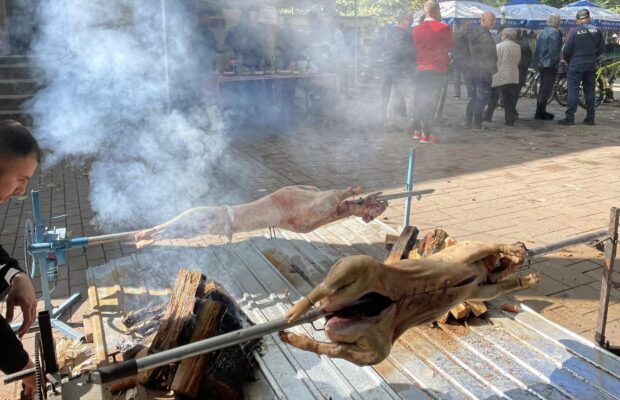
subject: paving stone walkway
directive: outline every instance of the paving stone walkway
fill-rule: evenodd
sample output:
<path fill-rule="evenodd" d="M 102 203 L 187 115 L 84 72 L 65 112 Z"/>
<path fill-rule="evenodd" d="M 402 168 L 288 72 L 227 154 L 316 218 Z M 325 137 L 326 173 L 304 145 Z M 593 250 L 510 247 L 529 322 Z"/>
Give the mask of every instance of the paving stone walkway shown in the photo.
<path fill-rule="evenodd" d="M 440 144 L 421 145 L 402 132 L 386 132 L 357 123 L 347 128 L 318 128 L 306 126 L 283 132 L 255 131 L 234 134 L 220 171 L 221 189 L 238 199 L 251 200 L 286 185 L 296 184 L 313 185 L 326 189 L 360 185 L 368 191 L 398 191 L 404 187 L 409 149 L 415 148 L 415 189 L 433 188 L 435 192 L 414 203 L 410 221 L 424 233 L 439 227 L 458 239 L 504 242 L 524 241 L 529 248 L 607 226 L 611 206 L 620 207 L 620 129 L 620 108 L 604 104 L 598 109 L 597 126 L 560 127 L 557 123 L 533 121 L 525 110 L 534 111 L 533 100 L 524 99 L 518 104 L 524 120 L 512 128 L 503 129 L 501 109 L 495 115 L 496 129 L 486 132 L 471 132 L 458 127 L 467 102 L 449 99 L 445 111 L 446 122 L 435 132 L 442 140 Z M 520 292 L 514 296 L 548 318 L 592 341 L 596 322 L 603 260 L 600 253 L 583 245 L 535 259 L 530 267 L 543 273 L 542 282 L 536 288 Z M 32 181 L 32 188 L 39 188 L 44 215 L 66 215 L 66 226 L 73 237 L 100 234 L 90 223 L 95 214 L 90 210 L 88 169 L 66 163 L 39 173 Z M 53 296 L 55 305 L 72 293 L 81 292 L 83 300 L 62 318 L 80 330 L 87 294 L 85 270 L 137 251 L 130 245 L 116 243 L 71 250 L 69 267 L 61 269 Z M 22 260 L 24 252 L 24 223 L 32 215 L 29 197 L 25 196 L 0 205 L 0 242 L 8 252 Z M 613 288 L 607 336 L 612 344 L 620 344 L 620 290 Z M 390 207 L 380 218 L 391 226 L 401 226 L 403 215 L 403 200 L 391 202 Z M 13 388 L 2 388 L 0 398 L 10 398 Z M 26 348 L 32 349 L 33 334 L 28 334 L 25 339 Z M 198 238 L 193 245 L 206 245 L 212 238 Z M 562 109 L 554 102 L 549 109 L 560 116 Z"/>

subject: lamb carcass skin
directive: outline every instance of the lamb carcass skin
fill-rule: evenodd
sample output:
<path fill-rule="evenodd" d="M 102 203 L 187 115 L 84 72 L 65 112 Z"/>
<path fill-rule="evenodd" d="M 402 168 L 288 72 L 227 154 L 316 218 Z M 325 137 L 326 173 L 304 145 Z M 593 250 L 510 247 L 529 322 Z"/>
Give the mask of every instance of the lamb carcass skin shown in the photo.
<path fill-rule="evenodd" d="M 351 216 L 361 217 L 365 222 L 369 222 L 385 211 L 388 205 L 386 201 L 378 201 L 379 192 L 368 195 L 360 205 L 345 199 L 361 194 L 363 190 L 359 187 L 349 188 L 342 190 L 331 190 L 323 191 L 311 186 L 289 186 L 280 189 L 273 193 L 252 202 L 233 206 L 210 206 L 193 208 L 184 212 L 166 223 L 138 232 L 135 237 L 137 247 L 141 248 L 152 245 L 156 240 L 189 238 L 203 234 L 224 235 L 231 238 L 234 233 L 274 227 L 301 233 L 306 233 L 331 222 Z"/>

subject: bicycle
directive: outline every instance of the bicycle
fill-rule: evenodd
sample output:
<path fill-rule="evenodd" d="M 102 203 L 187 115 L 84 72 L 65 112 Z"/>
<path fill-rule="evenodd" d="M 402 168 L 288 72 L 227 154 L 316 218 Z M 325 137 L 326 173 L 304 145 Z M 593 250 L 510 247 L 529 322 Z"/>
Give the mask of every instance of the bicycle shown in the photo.
<path fill-rule="evenodd" d="M 612 86 L 614 81 L 620 74 L 620 61 L 616 61 L 598 68 L 595 75 L 595 97 L 594 101 L 595 107 L 598 107 L 606 98 L 607 89 Z M 554 95 L 560 105 L 566 106 L 568 102 L 568 86 L 565 72 L 562 76 L 558 76 L 558 79 Z M 587 109 L 583 87 L 580 85 L 579 96 L 579 104 L 582 108 Z"/>
<path fill-rule="evenodd" d="M 521 89 L 519 97 L 523 97 L 527 96 L 536 99 L 538 97 L 538 93 L 540 89 L 540 75 L 538 70 L 533 68 L 529 68 L 525 83 Z M 551 93 L 547 100 L 547 104 L 550 104 L 554 100 L 555 86 L 557 83 L 557 78 L 554 84 L 554 88 L 552 88 Z"/>
<path fill-rule="evenodd" d="M 538 84 L 539 78 L 539 74 L 538 70 L 532 68 L 528 68 L 528 72 L 526 78 L 525 83 L 520 90 L 519 97 L 536 97 L 537 95 Z"/>

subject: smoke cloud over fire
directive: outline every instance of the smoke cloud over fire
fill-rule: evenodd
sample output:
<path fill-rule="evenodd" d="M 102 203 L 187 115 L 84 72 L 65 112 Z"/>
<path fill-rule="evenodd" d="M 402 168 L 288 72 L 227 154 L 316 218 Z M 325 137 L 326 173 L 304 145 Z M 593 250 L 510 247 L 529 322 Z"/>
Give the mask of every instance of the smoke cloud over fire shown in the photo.
<path fill-rule="evenodd" d="M 153 224 L 197 204 L 211 184 L 210 171 L 227 147 L 222 123 L 214 109 L 196 99 L 206 77 L 193 48 L 193 15 L 184 6 L 185 2 L 150 2 L 123 0 L 57 0 L 40 3 L 38 35 L 33 45 L 33 52 L 46 84 L 27 107 L 33 118 L 34 133 L 48 153 L 45 161 L 48 167 L 64 159 L 90 162 L 91 206 L 97 214 L 96 225 L 108 230 L 122 229 Z M 171 71 L 183 81 L 166 80 Z M 181 98 L 186 102 L 174 101 Z"/>

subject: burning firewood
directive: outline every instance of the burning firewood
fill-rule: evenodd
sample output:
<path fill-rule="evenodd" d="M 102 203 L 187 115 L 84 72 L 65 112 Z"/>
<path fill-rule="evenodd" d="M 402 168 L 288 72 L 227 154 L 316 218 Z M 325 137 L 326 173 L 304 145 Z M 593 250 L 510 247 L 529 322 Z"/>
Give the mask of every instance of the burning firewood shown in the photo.
<path fill-rule="evenodd" d="M 157 240 L 189 238 L 203 234 L 224 235 L 230 238 L 234 233 L 274 227 L 302 233 L 309 232 L 328 223 L 351 216 L 358 216 L 368 223 L 386 210 L 388 203 L 377 199 L 378 193 L 369 194 L 361 204 L 347 199 L 362 193 L 361 187 L 339 190 L 321 191 L 315 187 L 307 186 L 288 186 L 253 202 L 232 206 L 213 206 L 192 208 L 169 221 L 153 228 L 144 230 L 135 235 L 136 246 L 140 248 L 151 245 Z"/>
<path fill-rule="evenodd" d="M 202 340 L 253 325 L 252 323 L 222 286 L 214 282 L 206 283 L 206 279 L 202 274 L 183 269 L 179 272 L 169 301 L 166 305 L 149 307 L 128 313 L 122 321 L 131 329 L 149 320 L 149 314 L 155 318 L 162 316 L 157 332 L 132 348 L 131 353 L 142 347 L 137 357 L 155 353 L 192 342 Z M 233 399 L 241 397 L 242 384 L 251 377 L 255 365 L 253 355 L 261 346 L 260 338 L 249 342 L 216 352 L 201 355 L 142 373 L 137 377 L 140 384 L 158 389 L 172 390 L 185 398 Z M 130 351 L 123 353 L 124 359 Z"/>

